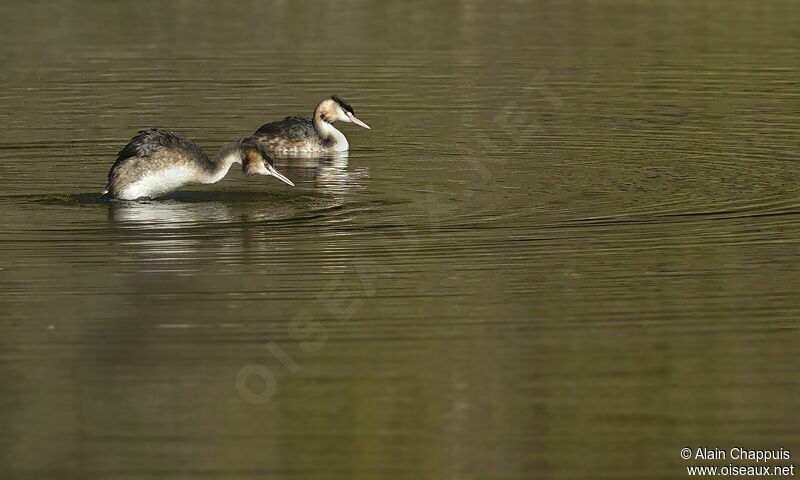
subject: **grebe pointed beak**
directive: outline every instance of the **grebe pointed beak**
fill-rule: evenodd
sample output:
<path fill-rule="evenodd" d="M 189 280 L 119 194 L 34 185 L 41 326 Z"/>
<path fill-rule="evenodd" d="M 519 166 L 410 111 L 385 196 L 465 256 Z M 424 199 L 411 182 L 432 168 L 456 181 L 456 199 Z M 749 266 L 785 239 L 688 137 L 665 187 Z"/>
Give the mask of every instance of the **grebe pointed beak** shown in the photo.
<path fill-rule="evenodd" d="M 367 129 L 372 129 L 367 124 L 360 120 L 351 113 L 347 111 L 347 116 L 350 120 L 353 123 Z"/>
<path fill-rule="evenodd" d="M 282 174 L 273 166 L 267 163 L 266 166 L 269 175 L 273 176 L 287 184 L 291 186 L 295 186 L 294 183 Z"/>

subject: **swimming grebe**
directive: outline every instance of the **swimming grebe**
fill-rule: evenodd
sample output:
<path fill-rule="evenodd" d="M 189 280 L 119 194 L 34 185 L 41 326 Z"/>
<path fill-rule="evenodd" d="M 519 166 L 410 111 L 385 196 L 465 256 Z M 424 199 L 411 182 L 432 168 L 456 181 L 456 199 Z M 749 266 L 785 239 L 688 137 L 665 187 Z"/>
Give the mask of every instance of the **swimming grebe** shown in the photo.
<path fill-rule="evenodd" d="M 188 183 L 212 184 L 219 181 L 224 177 L 233 163 L 242 163 L 244 173 L 249 176 L 254 174 L 271 175 L 294 187 L 292 182 L 275 169 L 272 157 L 256 144 L 246 139 L 226 144 L 210 160 L 199 145 L 190 139 L 174 132 L 155 128 L 141 131 L 118 153 L 116 160 L 109 173 L 107 186 L 103 193 L 115 199 L 132 200 L 143 198 L 155 198 L 171 192 Z"/>
<path fill-rule="evenodd" d="M 316 108 L 312 118 L 297 116 L 290 116 L 282 120 L 269 123 L 264 125 L 257 130 L 250 139 L 255 141 L 269 152 L 282 154 L 303 153 L 343 152 L 349 150 L 349 144 L 345 136 L 332 125 L 336 120 L 355 124 L 367 129 L 371 129 L 367 124 L 355 117 L 353 108 L 345 101 L 334 94 L 320 103 Z"/>

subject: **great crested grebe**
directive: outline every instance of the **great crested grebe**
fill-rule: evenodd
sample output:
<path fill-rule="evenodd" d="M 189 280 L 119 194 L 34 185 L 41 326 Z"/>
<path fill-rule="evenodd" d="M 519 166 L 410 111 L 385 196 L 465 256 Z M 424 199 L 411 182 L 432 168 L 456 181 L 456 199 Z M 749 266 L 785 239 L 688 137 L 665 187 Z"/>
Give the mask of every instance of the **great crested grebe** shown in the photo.
<path fill-rule="evenodd" d="M 116 160 L 108 175 L 108 182 L 103 194 L 115 199 L 132 200 L 143 198 L 156 198 L 171 192 L 188 183 L 212 184 L 219 181 L 224 177 L 233 163 L 242 164 L 244 174 L 250 176 L 255 174 L 270 175 L 292 186 L 292 182 L 275 169 L 272 157 L 256 144 L 246 139 L 226 144 L 210 159 L 198 144 L 186 137 L 171 131 L 153 128 L 141 131 L 118 153 Z"/>
<path fill-rule="evenodd" d="M 349 150 L 349 144 L 344 134 L 334 127 L 333 123 L 337 120 L 355 124 L 367 129 L 371 129 L 368 125 L 356 117 L 352 106 L 338 96 L 334 95 L 320 102 L 314 110 L 313 118 L 298 116 L 290 116 L 282 120 L 269 123 L 264 125 L 257 130 L 250 139 L 255 141 L 269 152 L 283 154 L 306 153 L 343 152 Z"/>

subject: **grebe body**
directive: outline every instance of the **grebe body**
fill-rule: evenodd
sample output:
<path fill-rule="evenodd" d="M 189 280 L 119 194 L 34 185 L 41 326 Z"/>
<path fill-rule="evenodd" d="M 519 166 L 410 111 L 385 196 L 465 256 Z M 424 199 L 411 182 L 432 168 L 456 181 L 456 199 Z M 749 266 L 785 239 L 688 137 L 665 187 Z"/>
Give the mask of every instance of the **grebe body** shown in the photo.
<path fill-rule="evenodd" d="M 354 111 L 351 105 L 339 97 L 334 95 L 318 104 L 311 118 L 299 116 L 290 116 L 282 120 L 269 123 L 262 126 L 249 138 L 271 153 L 282 154 L 296 154 L 342 152 L 350 150 L 346 136 L 332 125 L 337 120 L 344 122 L 353 123 L 367 129 L 371 129 L 367 124 L 355 117 Z"/>
<path fill-rule="evenodd" d="M 273 176 L 290 185 L 294 184 L 275 169 L 272 158 L 263 149 L 253 142 L 242 140 L 226 144 L 210 159 L 199 145 L 187 137 L 168 130 L 150 129 L 141 131 L 118 153 L 116 160 L 109 173 L 107 186 L 103 194 L 115 199 L 128 200 L 160 197 L 190 183 L 212 184 L 217 182 L 225 176 L 232 164 L 237 163 L 242 164 L 244 175 L 260 174 Z"/>

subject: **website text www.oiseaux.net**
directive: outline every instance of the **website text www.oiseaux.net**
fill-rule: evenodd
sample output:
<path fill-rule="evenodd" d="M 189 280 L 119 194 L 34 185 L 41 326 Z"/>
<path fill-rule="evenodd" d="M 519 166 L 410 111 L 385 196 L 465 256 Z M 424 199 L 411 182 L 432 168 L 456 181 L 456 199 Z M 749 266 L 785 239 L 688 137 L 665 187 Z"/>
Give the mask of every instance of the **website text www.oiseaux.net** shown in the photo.
<path fill-rule="evenodd" d="M 794 465 L 782 466 L 740 466 L 731 464 L 724 466 L 699 466 L 695 465 L 686 467 L 688 475 L 693 476 L 794 476 Z"/>
<path fill-rule="evenodd" d="M 686 466 L 687 474 L 691 476 L 754 476 L 758 477 L 777 476 L 795 476 L 795 465 L 766 465 L 765 463 L 773 461 L 786 461 L 791 459 L 791 451 L 782 447 L 775 450 L 750 450 L 739 447 L 735 447 L 728 450 L 700 447 L 695 450 L 687 447 L 681 450 L 681 457 L 686 460 L 702 461 L 706 463 L 710 461 L 723 461 L 754 462 L 755 465 L 742 465 L 725 462 L 727 465 L 702 465 L 696 464 Z"/>

